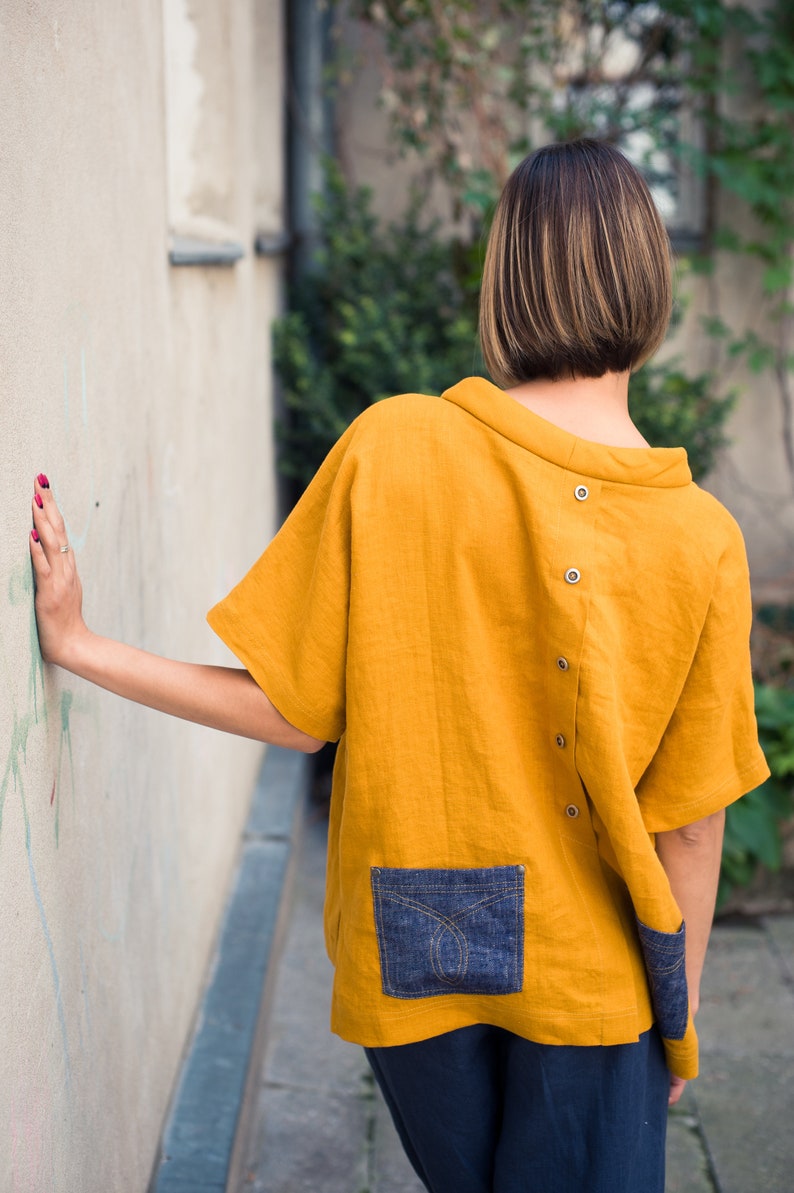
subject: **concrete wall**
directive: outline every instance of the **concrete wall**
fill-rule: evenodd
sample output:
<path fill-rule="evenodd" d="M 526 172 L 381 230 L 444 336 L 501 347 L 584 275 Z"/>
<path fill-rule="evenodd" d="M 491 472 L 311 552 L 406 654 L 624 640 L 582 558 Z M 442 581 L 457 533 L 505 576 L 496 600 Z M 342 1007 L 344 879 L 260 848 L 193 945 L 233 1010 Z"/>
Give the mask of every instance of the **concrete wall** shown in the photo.
<path fill-rule="evenodd" d="M 86 618 L 93 629 L 175 657 L 226 663 L 231 658 L 204 623 L 204 613 L 258 554 L 274 525 L 269 324 L 279 304 L 280 264 L 251 255 L 255 231 L 276 232 L 282 219 L 282 17 L 278 0 L 144 0 L 114 5 L 97 0 L 11 0 L 0 7 L 0 545 L 0 1190 L 4 1193 L 128 1193 L 146 1189 L 167 1104 L 189 1029 L 262 749 L 131 706 L 42 663 L 37 648 L 28 542 L 32 477 L 44 469 L 62 506 L 84 584 Z M 169 237 L 187 233 L 240 242 L 247 255 L 232 268 L 175 268 L 168 263 Z"/>

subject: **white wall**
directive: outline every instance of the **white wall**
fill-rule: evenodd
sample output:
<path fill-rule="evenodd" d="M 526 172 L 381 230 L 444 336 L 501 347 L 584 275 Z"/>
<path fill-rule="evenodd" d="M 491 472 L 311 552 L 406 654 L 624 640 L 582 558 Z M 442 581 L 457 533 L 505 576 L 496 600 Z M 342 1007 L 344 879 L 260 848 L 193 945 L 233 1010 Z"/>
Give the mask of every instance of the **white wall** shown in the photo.
<path fill-rule="evenodd" d="M 178 203 L 169 189 L 165 21 L 160 0 L 111 5 L 99 0 L 10 1 L 0 8 L 0 545 L 0 1190 L 4 1193 L 132 1193 L 147 1186 L 164 1114 L 193 1014 L 261 752 L 260 747 L 140 710 L 40 662 L 35 631 L 28 546 L 32 477 L 44 469 L 61 504 L 84 583 L 86 617 L 93 629 L 178 658 L 231 662 L 204 622 L 205 611 L 238 578 L 266 542 L 274 523 L 269 325 L 279 303 L 280 267 L 251 254 L 254 233 L 282 219 L 282 37 L 278 0 L 178 1 L 183 37 L 196 32 L 192 65 L 199 118 L 192 132 L 171 124 L 184 171 L 200 158 L 199 185 L 217 178 L 225 226 L 248 250 L 233 269 L 177 269 L 168 264 L 169 236 L 185 212 L 214 215 L 205 193 L 183 185 Z"/>

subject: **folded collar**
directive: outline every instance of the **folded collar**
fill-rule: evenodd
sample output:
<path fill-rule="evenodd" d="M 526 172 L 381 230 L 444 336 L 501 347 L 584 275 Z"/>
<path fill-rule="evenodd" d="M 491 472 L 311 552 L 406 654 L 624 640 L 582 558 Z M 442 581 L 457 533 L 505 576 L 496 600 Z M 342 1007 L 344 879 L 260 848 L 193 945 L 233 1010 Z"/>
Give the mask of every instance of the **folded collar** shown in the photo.
<path fill-rule="evenodd" d="M 685 448 L 619 447 L 605 445 L 579 438 L 536 414 L 482 377 L 469 377 L 442 393 L 442 398 L 458 406 L 503 436 L 536 455 L 577 474 L 606 481 L 663 488 L 685 486 L 692 482 Z"/>

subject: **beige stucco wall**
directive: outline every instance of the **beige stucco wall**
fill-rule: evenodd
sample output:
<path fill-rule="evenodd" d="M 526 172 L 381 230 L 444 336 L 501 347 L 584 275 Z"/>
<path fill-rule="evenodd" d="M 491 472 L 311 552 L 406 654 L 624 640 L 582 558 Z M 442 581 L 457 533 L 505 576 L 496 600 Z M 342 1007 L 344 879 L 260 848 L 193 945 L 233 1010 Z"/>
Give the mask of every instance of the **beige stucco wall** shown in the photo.
<path fill-rule="evenodd" d="M 692 373 L 711 368 L 715 364 L 722 391 L 734 390 L 739 397 L 727 424 L 728 445 L 719 456 L 716 468 L 704 483 L 732 512 L 741 525 L 745 537 L 756 603 L 790 604 L 794 598 L 794 480 L 787 463 L 780 379 L 772 369 L 755 374 L 726 354 L 703 332 L 699 317 L 716 309 L 730 327 L 754 331 L 761 339 L 772 339 L 776 332 L 769 320 L 758 269 L 733 255 L 719 256 L 712 283 L 686 276 L 680 287 L 688 303 L 687 320 L 664 350 L 679 355 Z M 794 388 L 794 376 L 788 374 L 784 382 Z"/>
<path fill-rule="evenodd" d="M 83 580 L 87 620 L 93 629 L 178 658 L 231 662 L 204 622 L 205 610 L 243 573 L 273 529 L 274 506 L 268 325 L 279 299 L 280 265 L 250 253 L 255 230 L 274 231 L 283 217 L 281 12 L 278 0 L 171 0 L 188 43 L 182 80 L 167 80 L 162 0 L 118 5 L 95 0 L 9 1 L 0 7 L 0 489 L 0 1190 L 4 1193 L 133 1193 L 147 1186 L 166 1107 L 195 1008 L 261 753 L 260 747 L 138 709 L 42 663 L 37 649 L 28 545 L 32 477 L 47 471 L 63 509 Z M 170 228 L 186 215 L 219 216 L 248 253 L 231 269 L 173 268 L 167 258 Z M 192 80 L 193 124 L 169 125 L 175 91 Z M 177 136 L 180 164 L 168 179 Z"/>

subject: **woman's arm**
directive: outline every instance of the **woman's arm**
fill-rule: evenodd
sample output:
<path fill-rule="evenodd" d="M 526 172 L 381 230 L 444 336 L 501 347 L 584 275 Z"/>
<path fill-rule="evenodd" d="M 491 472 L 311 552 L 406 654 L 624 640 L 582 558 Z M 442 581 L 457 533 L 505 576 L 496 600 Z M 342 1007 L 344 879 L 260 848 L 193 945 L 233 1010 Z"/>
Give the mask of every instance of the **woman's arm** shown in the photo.
<path fill-rule="evenodd" d="M 671 888 L 686 924 L 686 966 L 690 1005 L 693 1015 L 697 1012 L 699 1006 L 701 977 L 714 913 L 721 860 L 725 813 L 724 808 L 710 816 L 683 827 L 656 834 L 656 849 L 670 882 Z"/>
<path fill-rule="evenodd" d="M 686 924 L 686 968 L 691 1014 L 695 1015 L 699 1007 L 701 978 L 713 919 L 721 861 L 725 814 L 723 809 L 712 815 L 677 829 L 656 834 L 656 850 L 669 879 L 671 888 Z M 682 1079 L 672 1078 L 670 1103 L 678 1100 L 685 1084 Z"/>
<path fill-rule="evenodd" d="M 292 726 L 273 705 L 246 670 L 176 662 L 94 634 L 86 627 L 82 615 L 82 590 L 72 551 L 62 551 L 67 542 L 63 520 L 52 496 L 44 475 L 36 479 L 33 506 L 34 529 L 29 543 L 36 582 L 35 605 L 41 651 L 45 662 L 53 663 L 112 692 L 163 712 L 228 732 L 312 753 L 325 744 Z"/>

